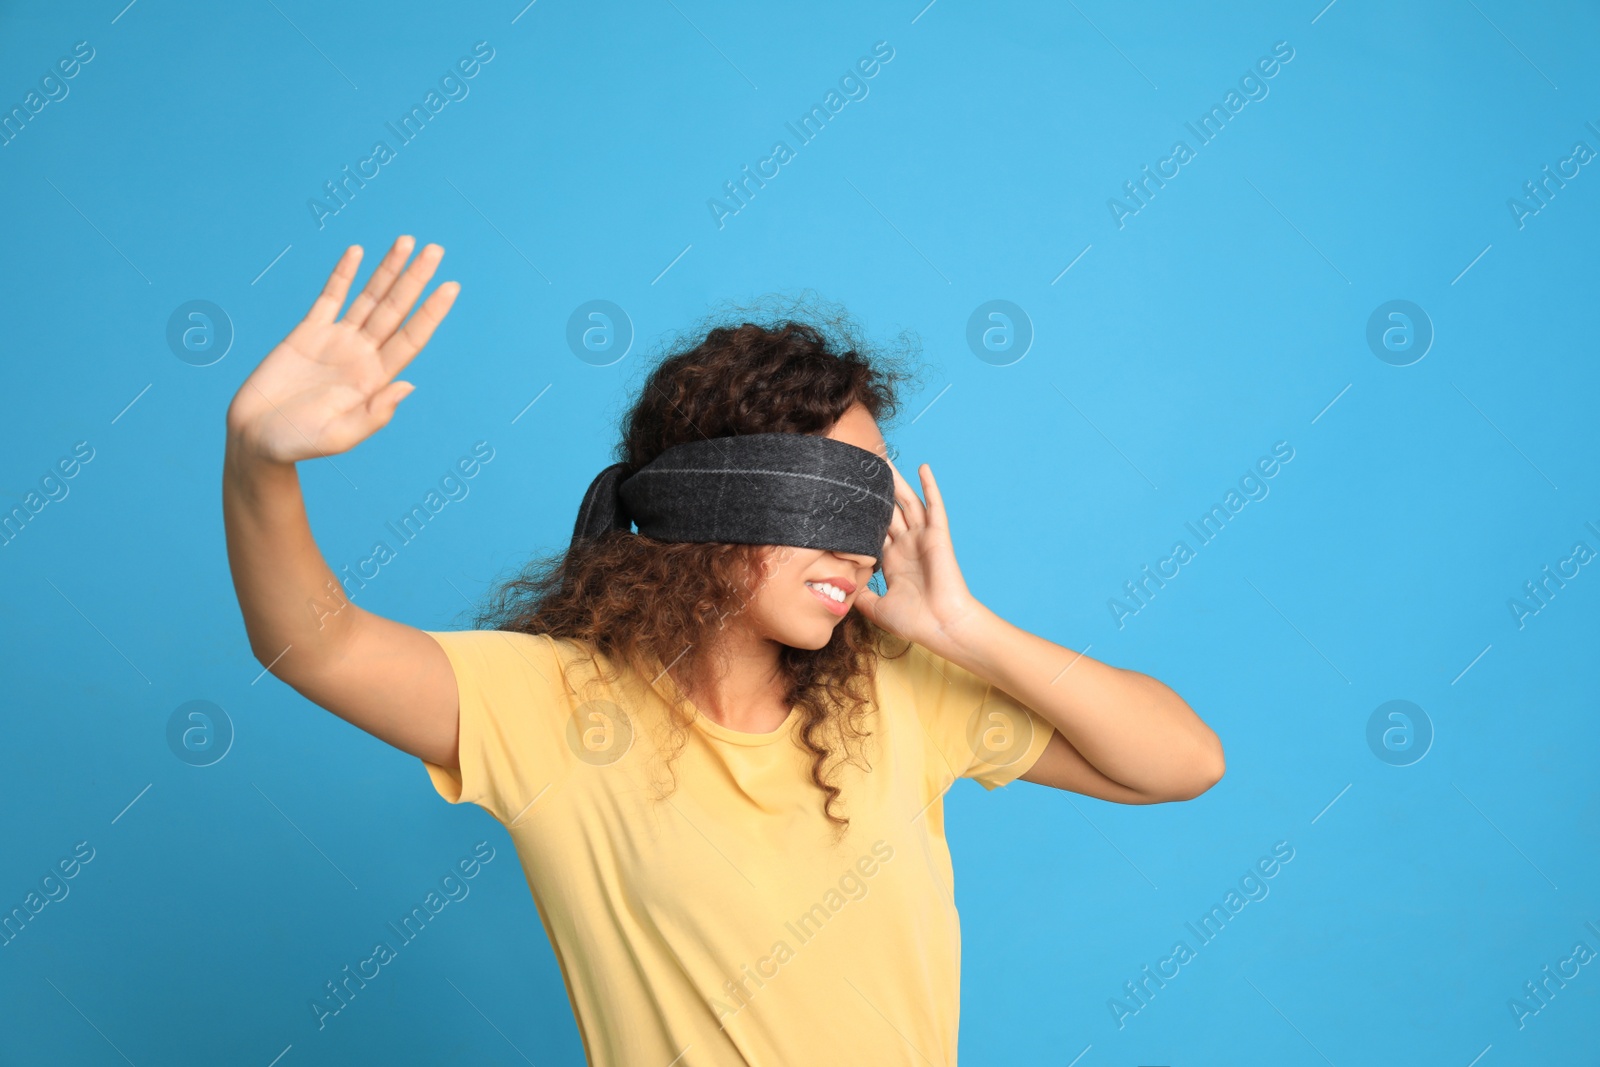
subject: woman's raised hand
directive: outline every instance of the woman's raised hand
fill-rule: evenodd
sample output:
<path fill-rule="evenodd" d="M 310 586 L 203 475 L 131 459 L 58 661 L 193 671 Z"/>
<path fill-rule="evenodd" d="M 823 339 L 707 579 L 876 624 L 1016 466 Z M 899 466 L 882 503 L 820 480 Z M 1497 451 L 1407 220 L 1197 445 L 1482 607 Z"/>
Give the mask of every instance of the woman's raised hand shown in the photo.
<path fill-rule="evenodd" d="M 894 481 L 896 505 L 880 560 L 887 590 L 881 596 L 866 585 L 857 590 L 855 605 L 871 622 L 948 658 L 952 643 L 962 623 L 986 610 L 970 593 L 955 557 L 945 505 L 929 464 L 920 464 L 918 471 L 927 504 L 921 500 L 887 456 Z"/>
<path fill-rule="evenodd" d="M 227 428 L 255 456 L 284 464 L 347 451 L 389 423 L 399 402 L 414 389 L 411 383 L 393 379 L 420 352 L 453 304 L 460 287 L 454 281 L 440 284 L 407 321 L 407 317 L 440 262 L 444 249 L 431 243 L 406 267 L 415 242 L 410 236 L 399 237 L 341 318 L 337 316 L 363 257 L 360 246 L 348 247 L 304 319 L 266 357 L 244 382 L 228 407 Z"/>

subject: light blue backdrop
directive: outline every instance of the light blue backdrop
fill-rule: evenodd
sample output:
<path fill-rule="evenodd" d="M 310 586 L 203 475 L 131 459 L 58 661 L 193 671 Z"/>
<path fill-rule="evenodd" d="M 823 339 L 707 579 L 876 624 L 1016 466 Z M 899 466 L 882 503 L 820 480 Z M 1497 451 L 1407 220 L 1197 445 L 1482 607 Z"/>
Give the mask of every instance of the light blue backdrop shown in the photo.
<path fill-rule="evenodd" d="M 608 453 L 628 389 L 654 354 L 718 302 L 807 289 L 844 304 L 879 342 L 913 331 L 929 371 L 889 435 L 904 471 L 931 462 L 948 500 L 959 558 L 975 593 L 1019 626 L 1170 683 L 1225 740 L 1228 775 L 1194 803 L 1128 808 L 1020 783 L 993 794 L 961 781 L 947 802 L 964 932 L 963 1064 L 1546 1064 L 1587 1062 L 1600 1035 L 1596 662 L 1600 485 L 1594 472 L 1600 104 L 1593 7 L 1465 0 L 1401 9 L 1352 0 L 1191 10 L 1105 4 L 641 4 L 327 5 L 269 0 L 227 6 L 99 0 L 0 16 L 0 194 L 5 199 L 3 507 L 22 507 L 0 550 L 7 712 L 0 906 L 18 909 L 64 859 L 74 876 L 0 948 L 5 1063 L 581 1063 L 568 1001 L 505 832 L 476 807 L 447 808 L 414 761 L 309 704 L 251 658 L 229 579 L 218 503 L 224 408 L 242 378 L 302 314 L 345 244 L 377 254 L 402 231 L 442 243 L 463 293 L 448 322 L 406 375 L 418 391 L 372 442 L 301 470 L 317 540 L 334 569 L 352 566 L 479 441 L 495 459 L 357 595 L 365 608 L 423 627 L 452 628 L 497 575 L 568 538 L 578 498 Z M 307 1002 L 481 840 L 497 851 L 463 899 L 320 1032 Z M 612 301 L 632 325 L 632 349 L 574 354 L 567 320 L 589 300 Z M 168 726 L 190 700 L 220 707 L 233 737 L 209 767 Z M 1226 895 L 1274 846 L 1293 857 L 1232 901 Z M 437 107 L 408 144 L 388 128 L 433 91 Z M 770 176 L 742 201 L 709 206 L 747 165 Z M 1187 928 L 1220 903 L 1230 918 L 1209 944 Z M 830 116 L 807 144 L 788 129 L 816 104 Z M 1188 529 L 1216 504 L 1230 517 L 1209 543 Z M 483 41 L 473 78 L 440 81 Z M 323 185 L 365 166 L 340 203 Z M 842 81 L 876 47 L 893 58 Z"/>

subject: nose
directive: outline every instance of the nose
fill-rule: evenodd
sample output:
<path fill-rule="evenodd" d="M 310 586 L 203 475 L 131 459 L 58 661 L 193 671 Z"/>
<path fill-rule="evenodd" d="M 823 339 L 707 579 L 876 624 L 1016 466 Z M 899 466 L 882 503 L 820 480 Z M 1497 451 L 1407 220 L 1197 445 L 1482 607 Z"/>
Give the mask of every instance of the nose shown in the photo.
<path fill-rule="evenodd" d="M 837 551 L 832 554 L 859 567 L 866 568 L 875 568 L 878 562 L 877 557 Z"/>

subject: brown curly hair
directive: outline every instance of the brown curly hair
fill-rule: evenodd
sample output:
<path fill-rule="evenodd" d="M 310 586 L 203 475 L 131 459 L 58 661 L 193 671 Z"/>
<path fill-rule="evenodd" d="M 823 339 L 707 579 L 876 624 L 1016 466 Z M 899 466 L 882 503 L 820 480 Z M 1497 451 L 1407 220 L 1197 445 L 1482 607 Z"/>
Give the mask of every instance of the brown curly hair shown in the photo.
<path fill-rule="evenodd" d="M 869 351 L 849 317 L 834 306 L 820 311 L 813 299 L 801 314 L 784 313 L 762 324 L 714 315 L 685 335 L 651 368 L 625 416 L 616 457 L 632 473 L 675 444 L 707 438 L 768 432 L 824 433 L 852 406 L 859 403 L 881 424 L 897 415 L 899 385 L 917 379 L 903 333 L 895 353 Z M 754 595 L 770 546 L 715 543 L 667 543 L 626 531 L 609 532 L 528 562 L 518 576 L 500 585 L 477 616 L 477 627 L 565 638 L 651 679 L 667 664 L 687 683 L 675 692 L 698 691 L 712 679 L 711 638 Z M 850 612 L 821 649 L 780 648 L 779 663 L 786 705 L 800 708 L 800 740 L 812 758 L 811 780 L 824 793 L 823 812 L 841 836 L 850 821 L 833 811 L 842 791 L 832 782 L 830 738 L 838 738 L 843 763 L 856 760 L 876 660 L 898 640 L 857 612 Z M 673 705 L 668 768 L 683 748 L 691 715 L 681 700 Z"/>

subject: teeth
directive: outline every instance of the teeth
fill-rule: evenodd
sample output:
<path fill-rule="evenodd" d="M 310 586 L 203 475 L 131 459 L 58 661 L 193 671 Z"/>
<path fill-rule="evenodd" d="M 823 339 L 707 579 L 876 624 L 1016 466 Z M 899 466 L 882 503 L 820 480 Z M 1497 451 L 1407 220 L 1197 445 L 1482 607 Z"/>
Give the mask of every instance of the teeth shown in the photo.
<path fill-rule="evenodd" d="M 842 602 L 846 599 L 846 595 L 843 591 L 828 583 L 824 582 L 820 583 L 810 582 L 806 582 L 806 586 L 819 590 L 837 602 Z"/>

